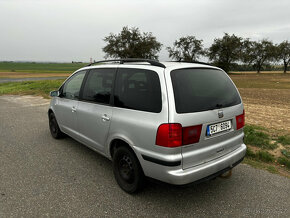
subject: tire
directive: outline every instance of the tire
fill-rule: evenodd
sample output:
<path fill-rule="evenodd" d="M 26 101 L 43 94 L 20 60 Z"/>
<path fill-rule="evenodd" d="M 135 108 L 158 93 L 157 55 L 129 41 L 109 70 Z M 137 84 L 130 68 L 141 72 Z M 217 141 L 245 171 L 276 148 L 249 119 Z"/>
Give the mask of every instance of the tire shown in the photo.
<path fill-rule="evenodd" d="M 50 132 L 53 138 L 58 139 L 63 138 L 65 134 L 61 131 L 59 127 L 55 116 L 54 113 L 51 112 L 49 115 L 49 126 Z"/>
<path fill-rule="evenodd" d="M 113 170 L 115 178 L 117 182 L 121 189 L 130 194 L 140 191 L 144 186 L 145 181 L 145 177 L 142 169 L 138 160 L 136 156 L 132 150 L 124 146 L 121 146 L 116 149 L 113 156 Z"/>

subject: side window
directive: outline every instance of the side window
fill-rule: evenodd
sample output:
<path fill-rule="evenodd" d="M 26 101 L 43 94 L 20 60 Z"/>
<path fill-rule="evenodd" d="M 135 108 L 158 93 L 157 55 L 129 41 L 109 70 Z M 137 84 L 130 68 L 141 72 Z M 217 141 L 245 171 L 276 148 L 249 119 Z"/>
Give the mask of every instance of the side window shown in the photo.
<path fill-rule="evenodd" d="M 161 91 L 159 78 L 157 73 L 153 71 L 149 70 L 139 69 L 133 69 L 119 68 L 117 74 L 115 91 L 114 96 L 114 102 L 115 106 L 125 108 L 136 110 L 151 112 L 160 113 L 162 106 Z"/>
<path fill-rule="evenodd" d="M 112 92 L 112 86 L 116 69 L 113 69 L 108 68 L 104 69 L 94 69 L 90 71 L 84 86 L 84 89 L 82 99 L 85 100 L 94 102 L 98 103 L 109 104 L 110 100 L 110 96 Z"/>
<path fill-rule="evenodd" d="M 79 72 L 74 75 L 64 84 L 61 96 L 65 98 L 72 99 L 77 99 L 79 98 L 80 90 L 82 83 L 83 80 L 86 73 L 86 71 L 83 71 Z"/>

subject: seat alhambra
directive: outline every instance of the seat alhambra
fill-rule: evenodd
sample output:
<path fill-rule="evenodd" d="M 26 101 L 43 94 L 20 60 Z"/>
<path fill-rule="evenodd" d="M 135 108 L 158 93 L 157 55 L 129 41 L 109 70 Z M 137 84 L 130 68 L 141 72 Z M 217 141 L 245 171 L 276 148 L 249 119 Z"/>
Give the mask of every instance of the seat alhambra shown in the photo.
<path fill-rule="evenodd" d="M 243 130 L 245 119 L 244 107 L 239 92 L 230 78 L 222 69 L 201 63 L 161 62 L 144 59 L 119 59 L 121 60 L 101 61 L 80 69 L 73 73 L 61 86 L 58 90 L 51 92 L 52 100 L 48 111 L 50 132 L 55 139 L 67 135 L 112 160 L 115 179 L 121 188 L 128 193 L 132 193 L 141 189 L 147 176 L 171 184 L 181 185 L 207 180 L 218 176 L 228 171 L 242 161 L 246 152 L 246 146 L 243 142 L 244 135 Z"/>

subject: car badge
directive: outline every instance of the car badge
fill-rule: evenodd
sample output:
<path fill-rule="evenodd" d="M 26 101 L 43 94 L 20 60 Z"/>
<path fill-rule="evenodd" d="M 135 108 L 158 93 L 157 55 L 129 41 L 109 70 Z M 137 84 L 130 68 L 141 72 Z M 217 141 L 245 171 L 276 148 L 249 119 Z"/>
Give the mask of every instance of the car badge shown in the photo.
<path fill-rule="evenodd" d="M 222 110 L 219 110 L 218 112 L 218 116 L 219 118 L 223 118 L 224 115 Z"/>

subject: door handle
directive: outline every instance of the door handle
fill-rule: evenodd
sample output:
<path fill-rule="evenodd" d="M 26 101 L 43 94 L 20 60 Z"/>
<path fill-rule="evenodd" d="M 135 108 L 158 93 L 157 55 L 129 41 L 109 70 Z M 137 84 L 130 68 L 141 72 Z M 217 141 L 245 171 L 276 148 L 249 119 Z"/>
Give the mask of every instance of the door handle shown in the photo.
<path fill-rule="evenodd" d="M 110 121 L 110 119 L 105 113 L 102 117 L 102 120 L 105 121 Z"/>
<path fill-rule="evenodd" d="M 73 105 L 72 110 L 73 113 L 76 112 L 76 107 L 74 106 Z"/>

